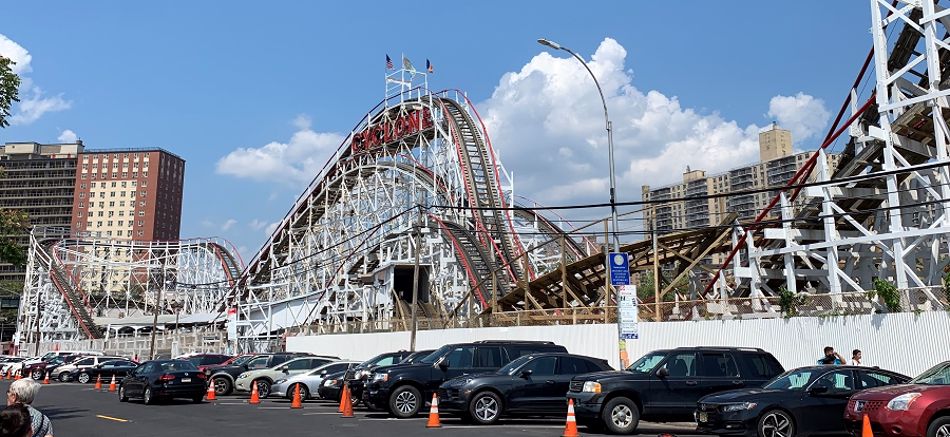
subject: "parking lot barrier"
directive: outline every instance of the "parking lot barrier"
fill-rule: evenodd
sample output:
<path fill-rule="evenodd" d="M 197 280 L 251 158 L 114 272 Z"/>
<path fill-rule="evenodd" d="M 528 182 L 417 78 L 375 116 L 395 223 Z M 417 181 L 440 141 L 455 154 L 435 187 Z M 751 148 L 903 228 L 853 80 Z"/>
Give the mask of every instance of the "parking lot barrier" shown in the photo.
<path fill-rule="evenodd" d="M 342 398 L 343 400 L 343 412 L 341 417 L 346 418 L 350 418 L 354 417 L 353 407 L 350 390 L 344 384 L 344 390 Z"/>
<path fill-rule="evenodd" d="M 873 432 L 869 418 L 868 414 L 864 414 L 862 419 L 863 423 L 862 424 L 862 437 L 873 437 Z"/>
<path fill-rule="evenodd" d="M 344 411 L 344 407 L 345 399 L 347 398 L 348 394 L 347 395 L 348 390 L 347 386 L 344 382 L 343 384 L 343 388 L 341 392 L 340 401 L 338 408 L 338 413 L 343 413 Z"/>
<path fill-rule="evenodd" d="M 252 405 L 256 405 L 260 404 L 259 392 L 258 391 L 257 384 L 253 382 L 252 381 L 251 386 L 252 386 L 250 399 L 249 399 L 248 403 Z"/>
<path fill-rule="evenodd" d="M 117 387 L 116 385 L 117 383 L 115 375 L 113 375 L 111 381 L 109 385 L 108 391 L 111 393 L 116 391 Z"/>
<path fill-rule="evenodd" d="M 210 385 L 209 383 L 208 389 L 206 393 L 206 401 L 215 401 L 216 399 L 216 394 L 215 390 L 214 385 L 212 382 Z"/>
<path fill-rule="evenodd" d="M 51 384 L 50 383 L 49 372 L 46 372 L 45 376 L 43 380 L 42 384 L 47 385 Z"/>
<path fill-rule="evenodd" d="M 97 376 L 97 377 L 94 389 L 97 391 L 102 391 L 102 384 L 101 375 Z"/>
<path fill-rule="evenodd" d="M 300 384 L 296 384 L 291 405 L 291 409 L 302 409 L 301 389 Z"/>
<path fill-rule="evenodd" d="M 562 437 L 578 437 L 579 435 L 575 416 L 574 405 L 573 399 L 569 399 L 567 413 L 565 430 Z"/>
<path fill-rule="evenodd" d="M 22 379 L 21 372 L 21 370 L 17 370 L 16 373 L 14 380 L 18 380 Z"/>
<path fill-rule="evenodd" d="M 433 393 L 428 420 L 426 427 L 430 429 L 435 428 L 441 428 L 441 426 L 438 408 L 438 397 L 436 393 Z"/>

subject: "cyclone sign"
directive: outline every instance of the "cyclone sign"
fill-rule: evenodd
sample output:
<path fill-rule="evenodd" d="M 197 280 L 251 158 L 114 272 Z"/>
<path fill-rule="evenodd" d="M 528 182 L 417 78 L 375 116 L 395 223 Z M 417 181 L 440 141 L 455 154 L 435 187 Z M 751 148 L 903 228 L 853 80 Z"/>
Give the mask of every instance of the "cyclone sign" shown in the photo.
<path fill-rule="evenodd" d="M 432 128 L 433 124 L 431 113 L 428 107 L 423 107 L 419 109 L 411 109 L 401 113 L 393 118 L 385 119 L 378 123 L 370 126 L 358 133 L 354 134 L 351 143 L 351 149 L 352 153 L 366 152 L 411 136 Z"/>

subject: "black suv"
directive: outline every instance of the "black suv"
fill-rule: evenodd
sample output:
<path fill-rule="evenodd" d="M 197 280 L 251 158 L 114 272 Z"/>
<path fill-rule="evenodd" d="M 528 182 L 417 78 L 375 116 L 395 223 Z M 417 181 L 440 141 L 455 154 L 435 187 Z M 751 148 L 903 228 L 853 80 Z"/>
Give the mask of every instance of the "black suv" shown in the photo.
<path fill-rule="evenodd" d="M 445 345 L 421 360 L 408 364 L 401 364 L 380 367 L 374 370 L 366 385 L 363 400 L 371 406 L 382 409 L 399 418 L 408 418 L 417 414 L 443 382 L 464 375 L 491 372 L 495 371 L 521 356 L 549 352 L 567 352 L 565 347 L 549 342 L 513 341 L 481 341 L 477 342 Z"/>
<path fill-rule="evenodd" d="M 256 354 L 238 365 L 234 365 L 215 367 L 210 368 L 206 373 L 210 373 L 210 380 L 214 386 L 216 395 L 228 395 L 232 393 L 235 380 L 239 374 L 251 370 L 261 369 L 276 366 L 291 359 L 304 356 L 313 356 L 309 353 L 285 352 L 280 352 L 276 353 L 266 353 Z"/>
<path fill-rule="evenodd" d="M 689 347 L 651 352 L 638 360 L 624 371 L 593 373 L 576 377 L 571 382 L 568 397 L 574 400 L 577 420 L 580 424 L 595 428 L 605 427 L 613 433 L 628 434 L 635 432 L 640 419 L 660 421 L 691 421 L 699 399 L 709 394 L 722 391 L 748 387 L 759 387 L 784 371 L 781 365 L 769 352 L 753 348 Z"/>

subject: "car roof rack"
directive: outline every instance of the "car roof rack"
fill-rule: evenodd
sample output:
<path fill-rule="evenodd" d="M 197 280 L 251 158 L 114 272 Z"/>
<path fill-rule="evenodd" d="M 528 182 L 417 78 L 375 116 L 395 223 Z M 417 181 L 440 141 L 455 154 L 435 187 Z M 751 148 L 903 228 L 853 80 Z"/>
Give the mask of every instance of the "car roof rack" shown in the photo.
<path fill-rule="evenodd" d="M 476 344 L 504 344 L 508 343 L 521 344 L 536 344 L 553 345 L 556 343 L 549 341 L 543 341 L 521 340 L 480 340 L 472 343 Z"/>

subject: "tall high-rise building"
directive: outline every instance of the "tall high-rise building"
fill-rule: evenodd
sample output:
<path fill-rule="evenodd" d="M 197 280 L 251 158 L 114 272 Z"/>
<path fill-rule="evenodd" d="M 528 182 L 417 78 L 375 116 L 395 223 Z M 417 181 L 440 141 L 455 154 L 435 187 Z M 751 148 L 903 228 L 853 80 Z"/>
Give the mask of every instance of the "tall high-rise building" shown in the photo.
<path fill-rule="evenodd" d="M 84 151 L 81 140 L 74 143 L 54 144 L 41 144 L 33 142 L 11 142 L 0 146 L 0 167 L 2 171 L 0 178 L 0 209 L 22 210 L 29 215 L 29 225 L 70 228 L 77 167 L 77 156 Z M 6 264 L 0 264 L 0 281 L 11 281 L 22 282 L 24 278 L 25 268 Z M 12 237 L 26 248 L 28 242 L 28 233 L 23 233 Z"/>
<path fill-rule="evenodd" d="M 773 122 L 759 133 L 760 159 L 763 162 L 791 155 L 793 151 L 792 138 L 791 132 L 780 128 L 777 124 Z"/>
<path fill-rule="evenodd" d="M 113 150 L 90 150 L 80 154 L 72 210 L 73 231 L 87 232 L 100 237 L 149 241 L 156 240 L 175 240 L 179 238 L 185 160 L 163 149 L 119 149 Z"/>

